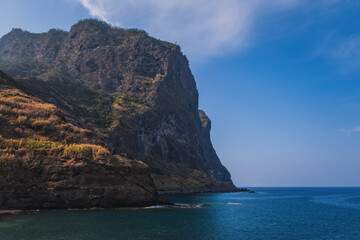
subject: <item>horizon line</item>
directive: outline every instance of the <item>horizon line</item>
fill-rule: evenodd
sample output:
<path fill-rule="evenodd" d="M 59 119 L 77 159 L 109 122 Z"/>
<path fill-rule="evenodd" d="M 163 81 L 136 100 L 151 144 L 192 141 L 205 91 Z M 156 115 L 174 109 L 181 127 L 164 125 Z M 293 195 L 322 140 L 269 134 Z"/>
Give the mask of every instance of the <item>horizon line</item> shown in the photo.
<path fill-rule="evenodd" d="M 360 188 L 360 186 L 246 186 L 248 187 L 241 186 L 243 187 L 235 186 L 238 188 Z"/>

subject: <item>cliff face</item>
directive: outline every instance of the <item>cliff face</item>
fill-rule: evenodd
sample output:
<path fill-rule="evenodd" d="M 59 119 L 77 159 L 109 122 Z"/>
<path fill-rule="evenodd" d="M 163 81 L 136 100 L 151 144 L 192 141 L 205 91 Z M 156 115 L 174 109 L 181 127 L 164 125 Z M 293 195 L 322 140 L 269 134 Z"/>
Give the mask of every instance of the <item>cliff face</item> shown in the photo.
<path fill-rule="evenodd" d="M 71 123 L 73 119 L 53 105 L 45 102 L 16 88 L 16 83 L 0 71 L 0 205 L 0 209 L 71 208 L 109 207 L 132 206 L 143 206 L 167 203 L 159 198 L 148 167 L 142 162 L 130 160 L 120 156 L 111 154 L 105 147 L 101 139 L 92 131 L 78 127 Z"/>
<path fill-rule="evenodd" d="M 212 146 L 210 138 L 211 122 L 204 112 L 198 110 L 198 94 L 195 81 L 189 67 L 188 61 L 177 45 L 151 38 L 144 31 L 118 29 L 101 22 L 93 20 L 84 20 L 73 26 L 69 32 L 54 30 L 41 34 L 33 34 L 16 29 L 0 39 L 0 68 L 17 78 L 17 84 L 30 93 L 61 108 L 73 117 L 73 123 L 81 127 L 94 131 L 106 144 L 111 153 L 143 161 L 149 166 L 158 191 L 196 192 L 201 191 L 230 191 L 235 190 L 229 173 L 221 163 Z"/>

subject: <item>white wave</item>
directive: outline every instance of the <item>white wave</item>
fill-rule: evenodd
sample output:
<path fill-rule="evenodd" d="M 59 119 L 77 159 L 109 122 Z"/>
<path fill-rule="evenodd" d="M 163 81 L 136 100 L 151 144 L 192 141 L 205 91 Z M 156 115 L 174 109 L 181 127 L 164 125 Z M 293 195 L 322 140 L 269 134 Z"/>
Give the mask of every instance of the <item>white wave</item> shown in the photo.
<path fill-rule="evenodd" d="M 160 205 L 144 207 L 143 209 L 156 209 L 173 208 L 200 208 L 204 206 L 204 204 L 188 204 L 180 203 L 176 203 L 173 205 Z"/>
<path fill-rule="evenodd" d="M 154 205 L 156 206 L 152 206 L 144 207 L 144 209 L 152 209 L 167 208 L 172 207 L 172 205 Z"/>

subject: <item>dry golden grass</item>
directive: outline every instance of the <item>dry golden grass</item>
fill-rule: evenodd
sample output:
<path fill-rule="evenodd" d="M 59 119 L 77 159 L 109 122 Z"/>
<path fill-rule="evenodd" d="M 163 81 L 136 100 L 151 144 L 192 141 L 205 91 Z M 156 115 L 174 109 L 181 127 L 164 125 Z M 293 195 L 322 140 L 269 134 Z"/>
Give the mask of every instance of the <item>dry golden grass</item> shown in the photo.
<path fill-rule="evenodd" d="M 4 105 L 0 105 L 0 112 L 2 115 L 6 115 L 10 113 L 11 111 L 11 107 Z"/>
<path fill-rule="evenodd" d="M 14 159 L 15 159 L 15 155 L 14 154 L 4 153 L 0 153 L 0 166 L 2 167 L 9 166 Z"/>
<path fill-rule="evenodd" d="M 31 152 L 30 150 L 58 150 L 60 154 L 73 159 L 80 158 L 92 158 L 96 159 L 109 156 L 110 154 L 106 148 L 100 146 L 101 142 L 95 139 L 92 131 L 78 127 L 70 123 L 63 122 L 64 116 L 54 105 L 41 102 L 42 101 L 29 96 L 16 89 L 0 89 L 0 119 L 1 123 L 0 134 L 0 152 L 11 152 L 24 150 Z"/>
<path fill-rule="evenodd" d="M 22 93 L 18 90 L 14 89 L 2 89 L 0 93 L 0 112 L 3 114 L 8 114 L 21 115 L 29 117 L 46 116 L 50 116 L 57 108 L 52 104 L 44 103 L 37 101 L 37 99 L 32 98 Z"/>
<path fill-rule="evenodd" d="M 25 139 L 8 139 L 0 138 L 0 148 L 2 149 L 15 150 L 47 150 L 60 149 L 64 147 L 61 143 L 50 141 L 43 140 Z"/>
<path fill-rule="evenodd" d="M 34 127 L 39 128 L 45 128 L 51 125 L 51 122 L 47 120 L 36 120 L 34 121 L 33 121 L 31 125 Z"/>
<path fill-rule="evenodd" d="M 17 160 L 15 155 L 11 153 L 1 152 L 0 153 L 0 175 L 3 177 L 12 177 L 15 173 L 16 175 L 16 169 L 17 169 L 19 165 L 19 161 Z"/>
<path fill-rule="evenodd" d="M 26 123 L 28 119 L 28 117 L 26 116 L 19 116 L 16 121 L 17 121 L 18 124 L 22 125 Z"/>
<path fill-rule="evenodd" d="M 111 154 L 110 153 L 107 149 L 103 147 L 98 145 L 86 144 L 73 144 L 65 146 L 64 151 L 64 156 L 70 157 L 73 158 L 85 158 L 92 157 L 96 159 L 102 158 L 107 156 Z"/>
<path fill-rule="evenodd" d="M 0 176 L 11 177 L 14 173 L 13 169 L 14 171 L 18 166 L 19 161 L 16 161 L 16 156 L 13 154 L 12 153 L 0 152 Z"/>
<path fill-rule="evenodd" d="M 81 158 L 91 158 L 95 159 L 104 158 L 112 154 L 105 148 L 101 146 L 97 145 L 89 144 L 72 144 L 68 145 L 57 142 L 45 140 L 25 139 L 5 139 L 0 136 L 0 149 L 6 149 L 7 151 L 28 150 L 59 150 L 63 152 L 63 157 L 69 157 L 74 159 Z M 5 157 L 1 158 L 5 161 Z"/>

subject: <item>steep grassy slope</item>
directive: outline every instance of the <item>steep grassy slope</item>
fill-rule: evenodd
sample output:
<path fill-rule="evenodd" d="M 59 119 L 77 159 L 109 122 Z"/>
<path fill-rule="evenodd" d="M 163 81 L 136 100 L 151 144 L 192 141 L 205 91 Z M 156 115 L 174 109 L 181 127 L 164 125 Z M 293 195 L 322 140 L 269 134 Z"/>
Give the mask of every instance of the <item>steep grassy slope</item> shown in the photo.
<path fill-rule="evenodd" d="M 55 105 L 47 103 L 16 88 L 16 83 L 0 71 L 0 205 L 0 209 L 7 208 L 33 209 L 38 208 L 67 208 L 137 206 L 142 206 L 165 203 L 158 196 L 148 168 L 145 164 L 138 161 L 131 161 L 123 157 L 113 155 L 108 151 L 103 142 L 96 134 L 90 130 L 79 127 L 73 124 L 74 120 L 58 109 Z"/>

